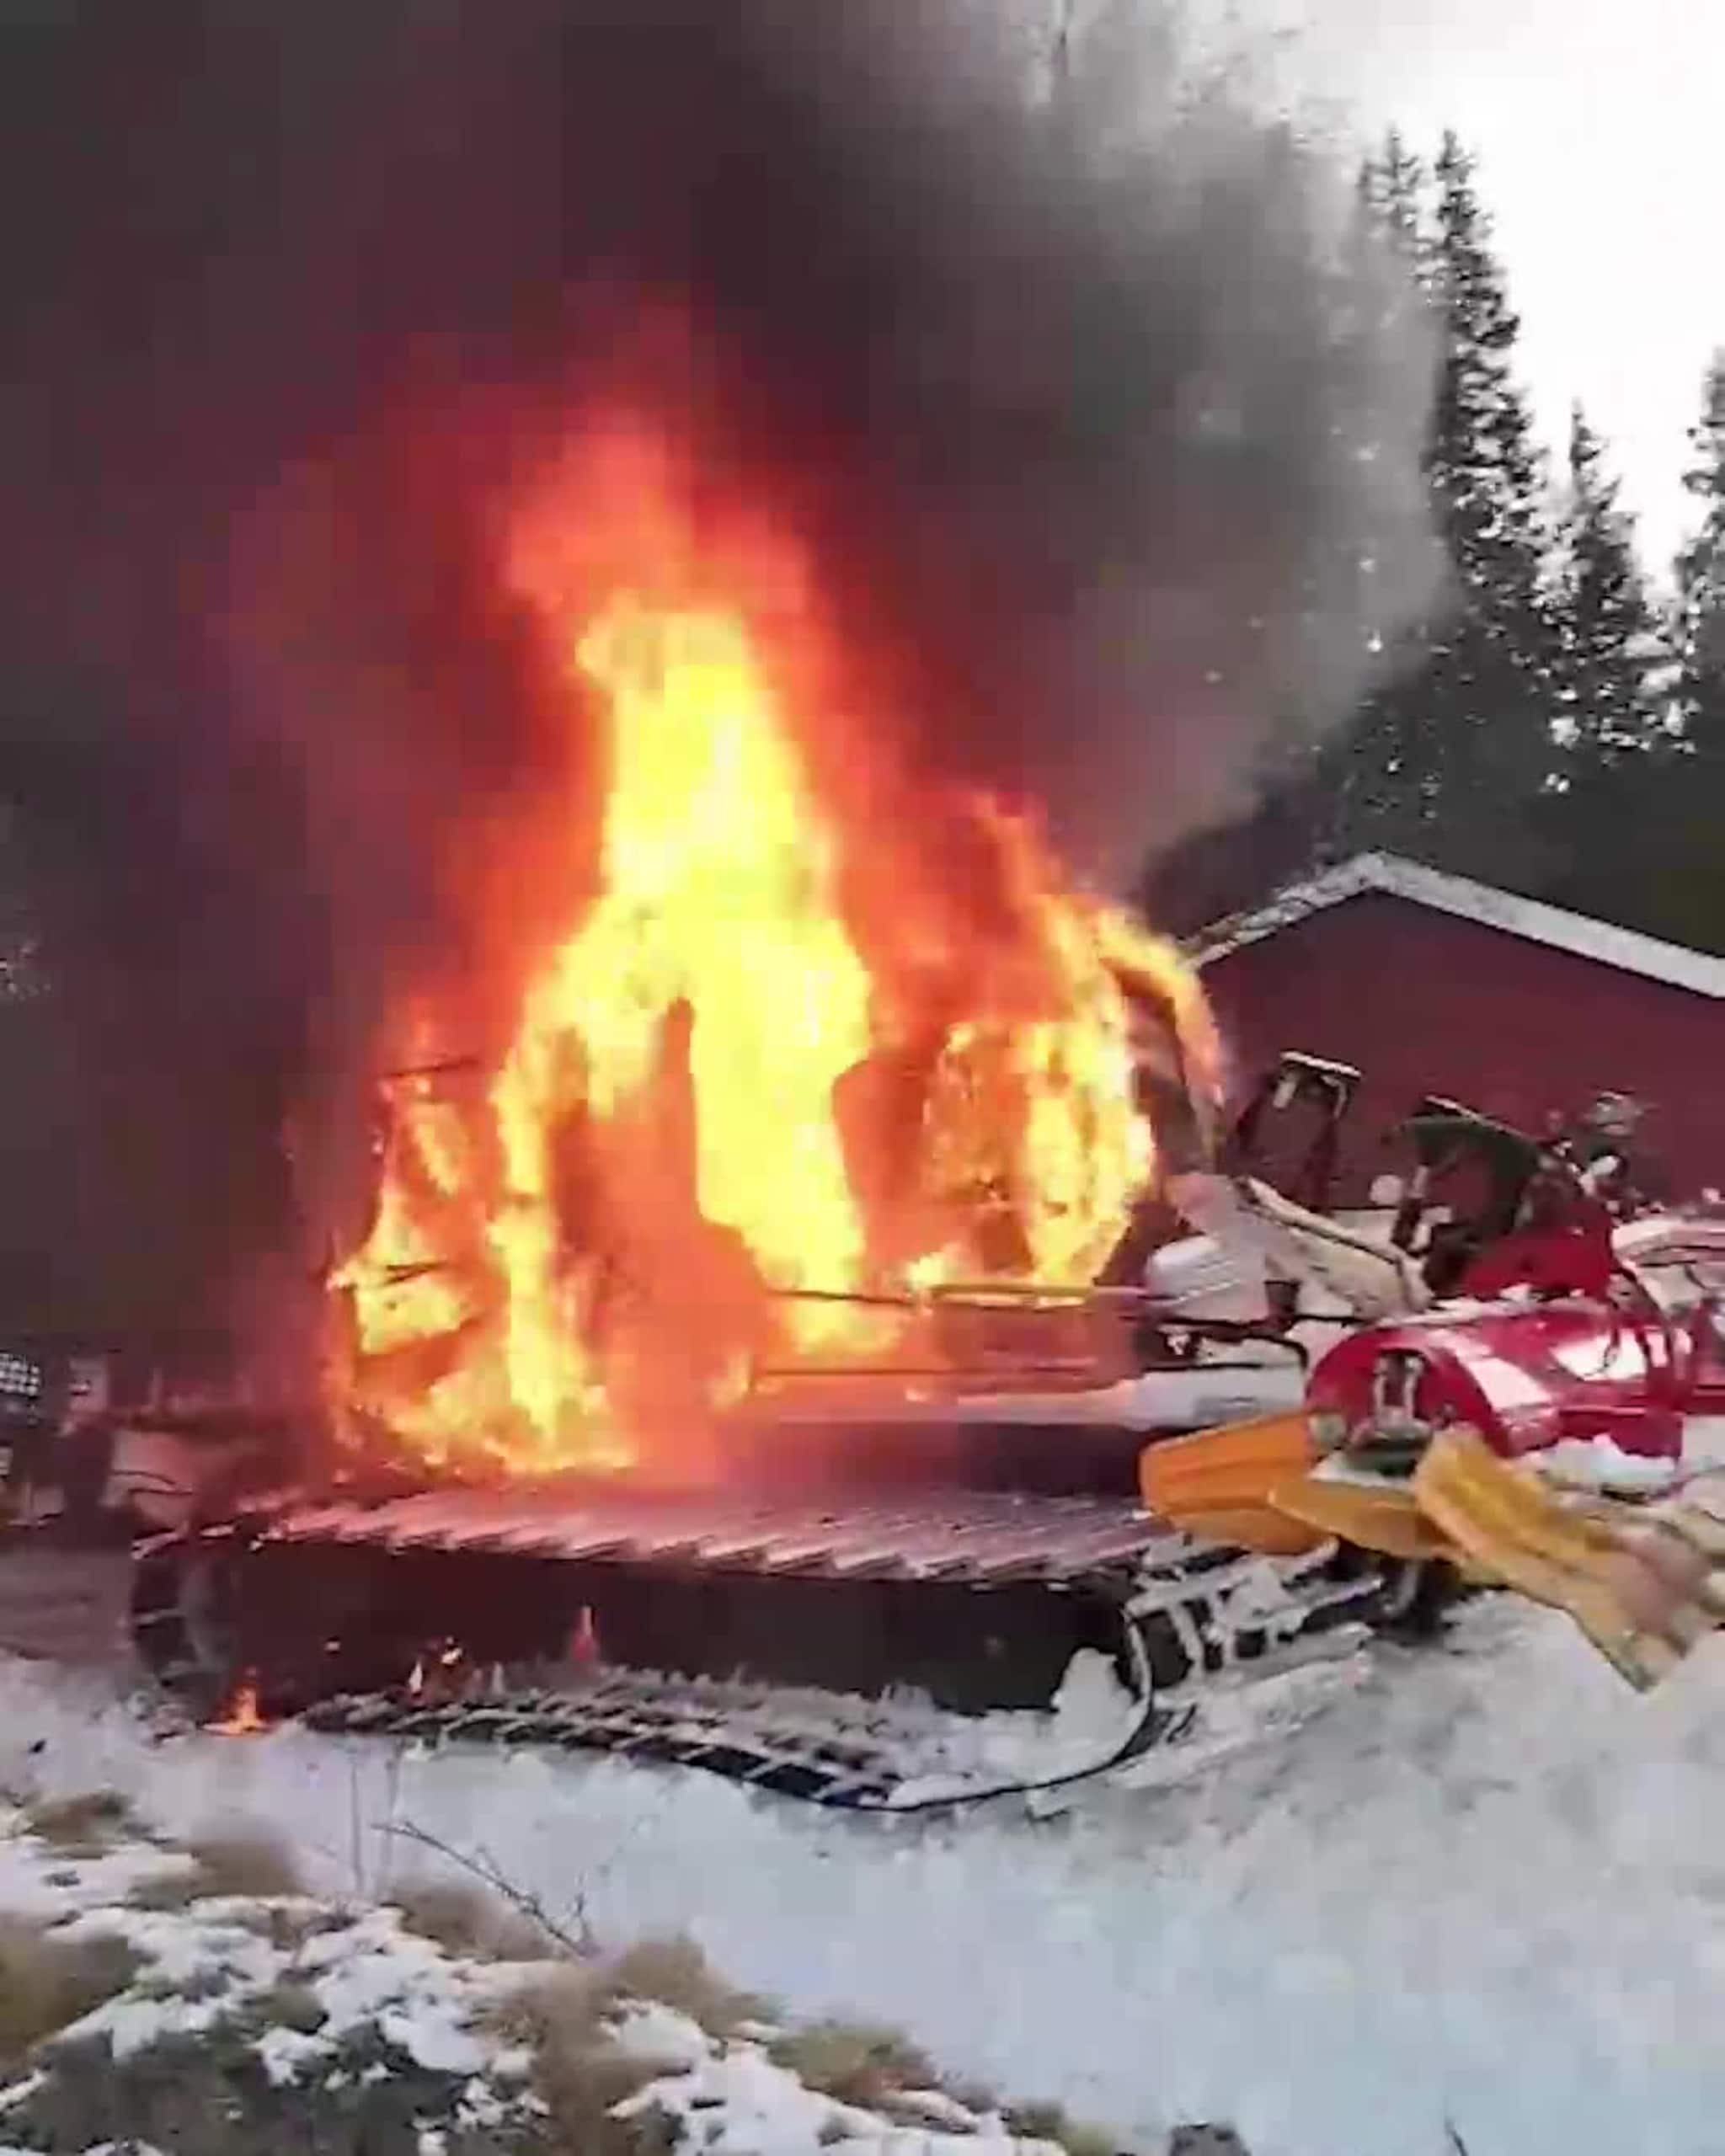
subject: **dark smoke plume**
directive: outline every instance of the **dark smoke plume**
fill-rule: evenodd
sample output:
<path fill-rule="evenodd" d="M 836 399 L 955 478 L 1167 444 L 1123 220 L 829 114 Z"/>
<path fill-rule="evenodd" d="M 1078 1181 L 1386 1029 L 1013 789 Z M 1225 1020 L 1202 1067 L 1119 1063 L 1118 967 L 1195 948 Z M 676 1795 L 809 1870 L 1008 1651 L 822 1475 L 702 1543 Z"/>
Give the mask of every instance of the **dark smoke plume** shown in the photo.
<path fill-rule="evenodd" d="M 1348 178 L 1215 81 L 1183 88 L 1178 37 L 1155 7 L 1007 12 L 980 0 L 393 0 L 349 8 L 253 0 L 5 0 L 0 46 L 5 489 L 0 787 L 26 836 L 8 861 L 45 923 L 60 997 L 0 1043 L 7 1148 L 37 1193 L 0 1251 L 0 1283 L 74 1292 L 101 1252 L 114 1282 L 190 1299 L 280 1205 L 266 1136 L 315 1071 L 362 1062 L 390 980 L 456 931 L 451 875 L 540 777 L 547 753 L 531 643 L 499 590 L 484 511 L 584 397 L 638 364 L 688 403 L 716 484 L 766 479 L 927 768 L 1040 798 L 1075 855 L 1110 874 L 1223 803 L 1273 723 L 1320 723 L 1360 683 L 1372 636 L 1426 600 L 1430 560 L 1417 464 L 1429 360 L 1392 270 L 1347 230 Z"/>

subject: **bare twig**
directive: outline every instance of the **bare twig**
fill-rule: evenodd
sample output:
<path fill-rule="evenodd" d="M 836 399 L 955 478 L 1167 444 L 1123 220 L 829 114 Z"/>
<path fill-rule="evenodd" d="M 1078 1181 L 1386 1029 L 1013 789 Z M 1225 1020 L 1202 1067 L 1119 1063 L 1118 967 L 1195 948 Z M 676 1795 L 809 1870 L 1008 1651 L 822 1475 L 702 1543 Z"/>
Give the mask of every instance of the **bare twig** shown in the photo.
<path fill-rule="evenodd" d="M 1453 2122 L 1446 2116 L 1445 2127 L 1452 2156 L 1470 2156 L 1470 2153 L 1461 2135 Z"/>
<path fill-rule="evenodd" d="M 360 1790 L 360 1763 L 356 1755 L 350 1755 L 349 1761 L 349 1806 L 350 1861 L 355 1897 L 362 1900 L 366 1897 L 366 1861 Z"/>
<path fill-rule="evenodd" d="M 385 1795 L 386 1812 L 382 1827 L 382 1833 L 387 1837 L 400 1813 L 400 1792 L 403 1761 L 404 1747 L 398 1742 L 392 1746 L 389 1760 L 385 1771 Z M 374 1896 L 387 1890 L 393 1876 L 393 1863 L 388 1851 L 385 1849 L 378 1851 L 377 1876 L 373 1886 Z"/>
<path fill-rule="evenodd" d="M 471 1855 L 412 1822 L 386 1822 L 382 1832 L 418 1845 L 456 1865 L 523 1915 L 574 1959 L 591 1959 L 597 1945 L 587 1919 L 584 1900 L 578 1897 L 572 1913 L 574 1928 L 552 1917 L 541 1897 L 516 1886 L 505 1875 L 494 1857 L 483 1849 Z"/>

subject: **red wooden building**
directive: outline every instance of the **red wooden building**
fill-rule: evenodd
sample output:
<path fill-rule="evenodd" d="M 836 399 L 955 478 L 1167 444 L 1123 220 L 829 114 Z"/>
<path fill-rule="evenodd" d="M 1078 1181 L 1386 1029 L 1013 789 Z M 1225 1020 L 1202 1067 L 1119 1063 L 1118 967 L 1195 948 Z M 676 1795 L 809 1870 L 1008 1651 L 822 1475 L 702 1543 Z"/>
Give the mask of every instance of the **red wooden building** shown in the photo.
<path fill-rule="evenodd" d="M 1382 853 L 1356 857 L 1189 939 L 1242 1079 L 1248 1081 L 1283 1050 L 1299 1049 L 1359 1066 L 1365 1079 L 1343 1143 L 1341 1202 L 1361 1203 L 1373 1177 L 1397 1168 L 1382 1136 L 1428 1091 L 1455 1097 L 1525 1129 L 1541 1129 L 1550 1112 L 1573 1113 L 1605 1089 L 1630 1094 L 1645 1104 L 1644 1148 L 1680 1193 L 1725 1183 L 1725 962 Z"/>

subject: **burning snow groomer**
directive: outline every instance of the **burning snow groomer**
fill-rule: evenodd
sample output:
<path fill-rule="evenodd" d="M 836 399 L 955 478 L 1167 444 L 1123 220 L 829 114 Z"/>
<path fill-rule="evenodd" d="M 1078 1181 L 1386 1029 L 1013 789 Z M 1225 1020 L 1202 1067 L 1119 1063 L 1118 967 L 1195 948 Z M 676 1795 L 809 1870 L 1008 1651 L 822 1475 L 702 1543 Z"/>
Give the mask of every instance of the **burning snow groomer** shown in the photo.
<path fill-rule="evenodd" d="M 1156 8 L 657 4 L 291 14 L 259 31 L 194 2 L 172 46 L 77 23 L 31 75 L 30 142 L 86 141 L 92 70 L 135 118 L 109 185 L 67 184 L 32 366 L 45 461 L 8 494 L 28 509 L 17 648 L 82 690 L 94 585 L 126 596 L 102 681 L 97 837 L 69 878 L 125 1037 L 157 1058 L 139 1161 L 178 1161 L 211 1219 L 188 1273 L 219 1303 L 271 1208 L 237 1166 L 295 1111 L 310 1214 L 330 1217 L 328 1454 L 296 1489 L 199 1523 L 140 1558 L 136 1634 L 155 1669 L 198 1694 L 379 1722 L 422 1711 L 434 1668 L 455 1726 L 658 1751 L 839 1802 L 992 1781 L 966 1710 L 1051 1706 L 1076 1672 L 1119 1708 L 1091 1767 L 1167 1729 L 1181 1684 L 1315 1625 L 1402 1607 L 1406 1566 L 1361 1546 L 1259 1554 L 1178 1533 L 1140 1502 L 1146 1437 L 1299 1404 L 1290 1306 L 1178 1329 L 1121 1244 L 1178 1168 L 1204 1171 L 1224 1082 L 1220 1043 L 1178 956 L 1116 904 L 1146 849 L 1230 803 L 1276 716 L 1317 729 L 1435 589 L 1423 453 L 1434 351 L 1397 250 L 1354 228 L 1351 178 L 1205 74 L 1199 97 Z M 115 294 L 152 302 L 147 360 L 115 350 Z M 219 213 L 224 247 L 191 275 L 176 250 Z M 96 214 L 155 174 L 148 219 Z M 95 530 L 121 558 L 93 579 L 81 549 Z M 878 1701 L 908 1684 L 934 1705 L 906 1720 Z"/>
<path fill-rule="evenodd" d="M 160 1546 L 141 1575 L 140 1635 L 159 1669 L 288 1707 L 361 1689 L 376 1703 L 434 1659 L 440 1671 L 512 1671 L 521 1700 L 562 1668 L 547 1732 L 571 1743 L 664 1742 L 690 1715 L 745 1775 L 857 1803 L 890 1799 L 935 1757 L 908 1732 L 830 1742 L 758 1694 L 763 1682 L 870 1695 L 911 1682 L 952 1710 L 1047 1705 L 1077 1655 L 1124 1680 L 1114 1757 L 1156 1732 L 1142 1567 L 1164 1570 L 1167 1646 L 1227 1601 L 1233 1573 L 1200 1566 L 1135 1503 L 1141 1420 L 1119 1401 L 1144 1368 L 1145 1287 L 1094 1288 L 1134 1211 L 1156 1191 L 1165 1132 L 1183 1168 L 1205 1159 L 1221 1094 L 1221 1051 L 1199 986 L 1172 948 L 1071 882 L 1030 818 L 960 787 L 912 786 L 886 740 L 847 731 L 836 650 L 802 565 L 761 523 L 705 511 L 676 447 L 645 423 L 622 417 L 569 443 L 520 501 L 505 562 L 579 717 L 597 721 L 598 815 L 559 803 L 568 844 L 485 929 L 499 959 L 482 999 L 503 1017 L 491 1054 L 448 1053 L 476 1024 L 469 984 L 420 981 L 403 1006 L 369 1222 L 329 1281 L 344 1345 L 331 1371 L 344 1489 Z M 1370 1571 L 1312 1604 L 1369 1604 L 1380 1588 Z M 944 1732 L 936 1749 L 965 1790 L 962 1745 Z"/>

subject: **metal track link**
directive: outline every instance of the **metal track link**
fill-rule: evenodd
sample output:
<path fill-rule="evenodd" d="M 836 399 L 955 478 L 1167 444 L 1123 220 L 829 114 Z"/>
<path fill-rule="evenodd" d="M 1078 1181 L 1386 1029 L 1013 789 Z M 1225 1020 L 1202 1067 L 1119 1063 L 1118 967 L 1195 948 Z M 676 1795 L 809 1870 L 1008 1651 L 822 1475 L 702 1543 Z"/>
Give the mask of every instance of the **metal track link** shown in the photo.
<path fill-rule="evenodd" d="M 323 1702 L 302 1716 L 306 1726 L 322 1733 L 385 1737 L 431 1744 L 457 1743 L 600 1752 L 629 1759 L 699 1768 L 749 1786 L 841 1810 L 885 1808 L 906 1778 L 904 1764 L 888 1748 L 773 1728 L 765 1718 L 732 1717 L 654 1679 L 613 1677 L 580 1694 L 522 1693 L 482 1701 L 457 1700 L 430 1704 L 395 1694 L 359 1695 Z"/>
<path fill-rule="evenodd" d="M 835 1810 L 905 1813 L 943 1809 L 1021 1795 L 1092 1778 L 1188 1727 L 1191 1708 L 1167 1711 L 1143 1695 L 1128 1727 L 1097 1756 L 1044 1774 L 1011 1779 L 958 1769 L 939 1756 L 937 1737 L 903 1733 L 897 1739 L 802 1728 L 768 1703 L 742 1710 L 708 1703 L 697 1692 L 658 1677 L 619 1674 L 579 1693 L 513 1693 L 491 1698 L 429 1703 L 396 1694 L 348 1696 L 322 1703 L 302 1716 L 303 1725 L 322 1734 L 386 1737 L 395 1741 L 596 1752 L 637 1762 L 695 1768 L 751 1788 Z"/>
<path fill-rule="evenodd" d="M 804 1728 L 766 1704 L 745 1709 L 710 1704 L 697 1689 L 654 1677 L 618 1673 L 580 1693 L 529 1692 L 430 1705 L 391 1694 L 326 1702 L 305 1716 L 307 1725 L 323 1732 L 390 1736 L 397 1739 L 600 1752 L 636 1761 L 695 1767 L 748 1786 L 837 1809 L 885 1809 L 908 1784 L 932 1770 L 929 1758 L 916 1757 L 911 1741 Z"/>

